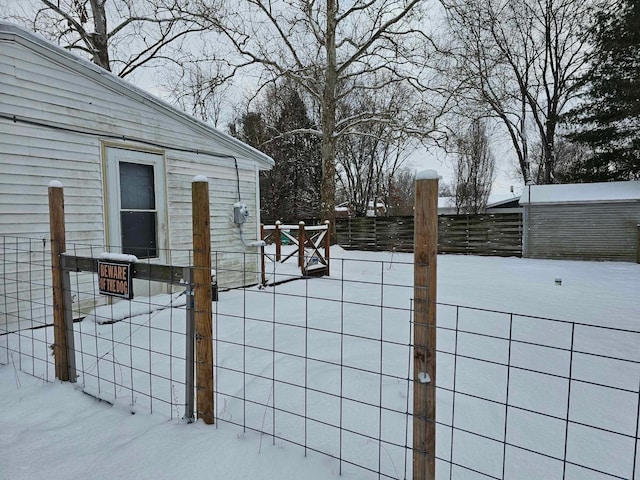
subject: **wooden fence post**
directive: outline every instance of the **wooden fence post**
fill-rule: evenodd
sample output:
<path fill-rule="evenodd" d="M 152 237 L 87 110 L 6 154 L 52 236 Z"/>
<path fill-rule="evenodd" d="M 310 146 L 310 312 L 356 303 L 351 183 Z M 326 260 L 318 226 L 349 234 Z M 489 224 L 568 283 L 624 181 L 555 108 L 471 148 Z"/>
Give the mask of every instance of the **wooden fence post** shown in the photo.
<path fill-rule="evenodd" d="M 192 183 L 192 219 L 194 262 L 193 280 L 196 351 L 196 393 L 197 415 L 207 424 L 214 424 L 213 365 L 212 303 L 211 262 L 210 219 L 208 180 L 203 176 L 195 176 Z"/>
<path fill-rule="evenodd" d="M 275 234 L 274 232 L 275 238 L 275 247 L 276 251 L 275 256 L 275 261 L 280 263 L 281 259 L 281 248 L 282 242 L 280 228 L 281 222 L 276 220 L 275 225 Z"/>
<path fill-rule="evenodd" d="M 330 226 L 330 221 L 325 219 L 325 223 L 327 230 L 325 237 L 325 244 L 324 248 L 325 252 L 324 253 L 326 264 L 326 275 L 329 276 L 330 274 L 330 247 L 331 243 Z"/>
<path fill-rule="evenodd" d="M 50 225 L 53 302 L 54 326 L 54 347 L 55 377 L 62 381 L 76 382 L 75 365 L 75 356 L 73 330 L 73 321 L 71 309 L 71 301 L 69 273 L 64 271 L 61 264 L 61 256 L 66 250 L 66 238 L 64 212 L 64 198 L 63 185 L 57 181 L 51 181 L 48 187 Z"/>
<path fill-rule="evenodd" d="M 306 242 L 305 235 L 305 224 L 303 221 L 299 221 L 299 229 L 298 242 L 299 246 L 298 259 L 298 265 L 300 268 L 304 268 L 304 262 L 305 252 L 304 247 Z"/>
<path fill-rule="evenodd" d="M 438 218 L 437 214 L 438 176 L 434 170 L 427 170 L 416 175 L 415 203 L 414 254 L 414 369 L 413 444 L 413 480 L 435 480 L 436 416 L 436 322 L 437 242 Z"/>

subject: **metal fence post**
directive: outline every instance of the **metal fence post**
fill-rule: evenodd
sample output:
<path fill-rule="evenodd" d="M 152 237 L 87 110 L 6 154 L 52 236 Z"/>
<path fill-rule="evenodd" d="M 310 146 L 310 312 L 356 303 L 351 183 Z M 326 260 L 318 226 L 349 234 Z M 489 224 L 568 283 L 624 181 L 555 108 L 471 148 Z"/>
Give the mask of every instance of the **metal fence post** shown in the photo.
<path fill-rule="evenodd" d="M 75 356 L 74 324 L 73 319 L 73 302 L 71 292 L 70 271 L 62 269 L 62 279 L 63 308 L 64 312 L 64 329 L 66 344 L 68 380 L 73 383 L 75 383 L 77 379 Z"/>
<path fill-rule="evenodd" d="M 330 277 L 330 256 L 331 234 L 330 236 L 331 228 L 330 230 L 331 223 L 329 220 L 325 220 L 326 229 L 324 250 L 325 250 L 326 271 L 326 275 Z"/>
<path fill-rule="evenodd" d="M 195 322 L 193 282 L 193 271 L 191 267 L 184 267 L 184 277 L 186 284 L 186 326 L 185 373 L 185 419 L 191 424 L 194 420 L 194 365 L 195 357 L 194 352 L 195 348 L 194 340 Z"/>
<path fill-rule="evenodd" d="M 438 193 L 438 174 L 431 169 L 416 175 L 414 250 L 414 370 L 413 374 L 414 388 L 413 429 L 413 480 L 435 480 L 436 412 L 436 293 L 437 271 L 436 267 L 438 230 L 437 201 Z"/>
<path fill-rule="evenodd" d="M 274 239 L 276 251 L 275 256 L 275 261 L 280 263 L 281 259 L 281 247 L 282 243 L 280 227 L 281 223 L 279 220 L 275 222 L 275 237 Z"/>

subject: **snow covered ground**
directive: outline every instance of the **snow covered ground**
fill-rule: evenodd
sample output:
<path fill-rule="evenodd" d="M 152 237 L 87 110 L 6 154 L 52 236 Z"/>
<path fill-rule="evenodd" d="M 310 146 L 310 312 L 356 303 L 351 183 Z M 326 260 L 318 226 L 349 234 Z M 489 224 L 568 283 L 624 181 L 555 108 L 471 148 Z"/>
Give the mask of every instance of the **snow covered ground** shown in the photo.
<path fill-rule="evenodd" d="M 152 300 L 155 304 L 173 303 L 175 308 L 160 310 L 133 306 L 130 319 L 100 326 L 101 311 L 76 326 L 76 345 L 82 342 L 83 353 L 76 360 L 83 373 L 77 386 L 48 383 L 20 372 L 13 366 L 23 359 L 6 351 L 15 339 L 0 337 L 0 387 L 0 478 L 226 478 L 332 478 L 341 470 L 344 478 L 378 478 L 377 474 L 350 464 L 354 463 L 393 478 L 410 478 L 411 464 L 403 446 L 412 443 L 405 413 L 411 394 L 407 379 L 412 288 L 411 254 L 347 252 L 332 249 L 332 277 L 286 283 L 273 288 L 222 292 L 216 307 L 217 411 L 221 421 L 217 427 L 182 422 L 184 411 L 184 310 L 167 298 Z M 438 257 L 438 351 L 438 478 L 575 479 L 632 478 L 636 450 L 640 368 L 640 300 L 640 264 L 579 262 L 460 256 Z M 24 369 L 44 378 L 53 376 L 40 363 Z M 285 264 L 270 276 L 280 279 L 294 270 Z M 112 319 L 128 316 L 122 307 L 105 312 Z M 40 330 L 44 346 L 53 334 Z M 254 431 L 275 432 L 275 438 Z M 81 389 L 108 402 L 99 402 Z M 531 317 L 554 318 L 561 323 Z M 30 352 L 28 341 L 20 351 Z M 345 460 L 320 455 L 316 450 Z"/>

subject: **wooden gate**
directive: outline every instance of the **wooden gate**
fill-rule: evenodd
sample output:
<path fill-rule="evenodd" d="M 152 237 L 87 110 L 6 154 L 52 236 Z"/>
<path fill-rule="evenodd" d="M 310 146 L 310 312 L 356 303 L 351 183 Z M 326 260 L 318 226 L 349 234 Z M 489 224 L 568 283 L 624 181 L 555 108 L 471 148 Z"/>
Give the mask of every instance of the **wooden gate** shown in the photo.
<path fill-rule="evenodd" d="M 296 258 L 300 269 L 303 276 L 330 276 L 330 245 L 329 220 L 322 225 L 314 226 L 305 226 L 304 221 L 296 225 L 283 225 L 279 221 L 272 225 L 261 225 L 261 237 L 264 242 L 272 242 L 275 246 L 275 257 L 266 255 L 264 245 L 261 250 L 262 272 L 262 284 L 266 285 L 265 262 L 267 257 L 273 261 L 283 263 L 292 258 Z M 287 244 L 293 245 L 295 248 L 283 257 L 282 252 L 283 241 Z"/>
<path fill-rule="evenodd" d="M 181 267 L 140 262 L 132 255 L 104 254 L 97 258 L 70 255 L 66 253 L 66 237 L 64 217 L 64 197 L 62 183 L 53 181 L 49 185 L 49 203 L 52 252 L 52 277 L 54 312 L 54 354 L 56 378 L 65 381 L 75 382 L 77 377 L 75 359 L 74 333 L 70 281 L 70 272 L 88 272 L 98 274 L 100 280 L 99 264 L 102 260 L 120 271 L 103 282 L 99 282 L 100 291 L 104 285 L 108 291 L 109 282 L 122 282 L 125 270 L 129 276 L 126 280 L 130 286 L 133 278 L 186 287 L 187 296 L 186 309 L 186 325 L 185 418 L 190 421 L 195 418 L 195 412 L 207 424 L 214 423 L 212 305 L 212 292 L 208 182 L 206 177 L 195 177 L 192 184 L 193 243 L 194 265 Z M 131 298 L 125 286 L 114 287 L 112 292 L 123 298 Z M 194 391 L 197 391 L 197 411 L 194 412 Z M 194 369 L 196 374 L 194 383 Z"/>

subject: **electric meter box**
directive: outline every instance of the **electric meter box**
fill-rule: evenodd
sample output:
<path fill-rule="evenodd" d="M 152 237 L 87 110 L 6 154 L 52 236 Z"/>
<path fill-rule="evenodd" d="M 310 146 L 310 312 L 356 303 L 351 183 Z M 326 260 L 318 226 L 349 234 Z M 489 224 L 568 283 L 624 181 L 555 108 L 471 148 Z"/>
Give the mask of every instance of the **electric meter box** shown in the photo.
<path fill-rule="evenodd" d="M 245 203 L 238 202 L 234 204 L 233 211 L 234 220 L 233 220 L 235 224 L 242 224 L 246 222 L 249 216 L 249 212 Z"/>

